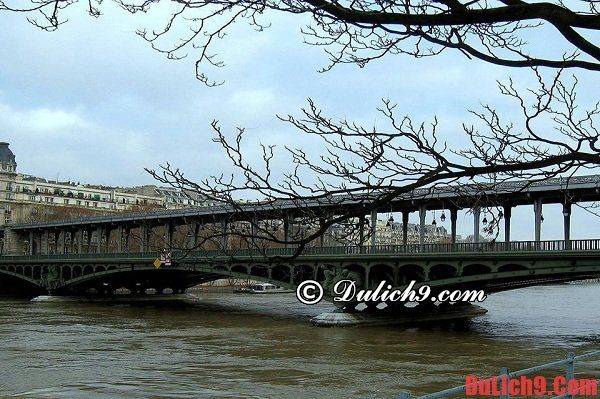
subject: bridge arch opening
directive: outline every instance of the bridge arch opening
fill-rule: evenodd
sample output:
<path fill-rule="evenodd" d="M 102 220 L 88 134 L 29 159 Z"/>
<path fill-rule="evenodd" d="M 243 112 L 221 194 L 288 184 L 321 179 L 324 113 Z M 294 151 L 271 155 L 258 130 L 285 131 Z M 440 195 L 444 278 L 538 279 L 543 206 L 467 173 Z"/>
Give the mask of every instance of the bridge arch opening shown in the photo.
<path fill-rule="evenodd" d="M 23 266 L 17 266 L 15 272 L 20 275 L 24 275 L 24 270 Z"/>
<path fill-rule="evenodd" d="M 24 276 L 32 278 L 33 276 L 33 271 L 31 266 L 26 266 L 24 269 Z"/>
<path fill-rule="evenodd" d="M 106 271 L 106 267 L 102 266 L 98 266 L 94 268 L 94 272 L 99 273 L 97 272 L 102 272 Z"/>
<path fill-rule="evenodd" d="M 231 267 L 231 271 L 237 273 L 246 274 L 250 274 L 248 273 L 248 269 L 246 266 L 242 265 L 234 265 Z"/>
<path fill-rule="evenodd" d="M 480 264 L 471 264 L 463 267 L 462 274 L 462 276 L 469 276 L 485 274 L 490 273 L 491 271 L 490 267 Z"/>
<path fill-rule="evenodd" d="M 61 272 L 61 276 L 63 280 L 64 281 L 68 280 L 72 278 L 72 274 L 71 267 L 66 266 L 64 267 L 63 267 Z"/>
<path fill-rule="evenodd" d="M 290 282 L 291 276 L 290 268 L 288 266 L 284 265 L 277 265 L 272 268 L 271 277 L 276 280 L 288 283 Z"/>
<path fill-rule="evenodd" d="M 41 277 L 41 267 L 39 266 L 33 266 L 32 277 L 35 280 L 39 280 Z"/>
<path fill-rule="evenodd" d="M 422 282 L 425 281 L 425 273 L 422 267 L 417 265 L 412 265 L 404 265 L 399 268 L 398 281 L 398 285 L 405 285 L 410 283 L 410 281 Z"/>
<path fill-rule="evenodd" d="M 393 286 L 397 284 L 394 278 L 394 272 L 393 268 L 389 265 L 383 264 L 378 264 L 371 267 L 369 271 L 369 279 L 368 286 L 371 288 L 375 288 L 383 281 L 385 281 Z"/>
<path fill-rule="evenodd" d="M 293 281 L 295 284 L 299 284 L 303 281 L 308 280 L 312 280 L 314 277 L 314 268 L 309 265 L 296 265 L 293 269 Z"/>
<path fill-rule="evenodd" d="M 262 265 L 256 265 L 251 267 L 251 273 L 250 273 L 252 276 L 263 277 L 265 278 L 268 277 L 268 269 L 266 266 Z"/>
<path fill-rule="evenodd" d="M 94 269 L 91 265 L 87 265 L 83 268 L 82 275 L 87 275 L 92 274 L 94 273 Z"/>
<path fill-rule="evenodd" d="M 452 278 L 457 276 L 457 269 L 451 265 L 443 264 L 438 264 L 431 267 L 429 271 L 429 280 L 438 280 L 443 279 Z"/>
<path fill-rule="evenodd" d="M 72 277 L 75 278 L 82 276 L 82 270 L 81 266 L 77 265 L 78 266 L 73 267 L 72 273 Z"/>

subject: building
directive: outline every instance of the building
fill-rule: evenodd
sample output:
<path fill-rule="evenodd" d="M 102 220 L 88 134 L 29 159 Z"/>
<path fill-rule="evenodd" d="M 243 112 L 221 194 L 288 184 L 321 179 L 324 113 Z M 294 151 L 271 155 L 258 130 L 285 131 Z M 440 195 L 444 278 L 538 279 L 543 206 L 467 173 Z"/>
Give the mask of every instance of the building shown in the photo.
<path fill-rule="evenodd" d="M 403 224 L 392 220 L 378 220 L 376 222 L 376 228 L 375 245 L 402 245 L 404 241 L 403 232 Z M 359 241 L 359 231 L 350 231 L 344 226 L 338 225 L 331 228 L 328 233 L 328 244 L 333 245 L 348 244 L 357 245 Z M 451 242 L 451 238 L 445 227 L 434 224 L 427 224 L 425 227 L 425 243 L 447 243 Z M 420 243 L 419 224 L 408 223 L 407 228 L 407 244 L 416 244 Z M 369 234 L 370 227 L 367 225 L 364 230 L 365 245 L 371 245 Z M 357 227 L 358 223 L 357 219 L 350 224 Z M 370 219 L 366 218 L 367 221 L 370 225 Z"/>
<path fill-rule="evenodd" d="M 151 185 L 131 188 L 83 184 L 67 181 L 53 181 L 38 177 L 18 173 L 16 158 L 6 142 L 0 142 L 0 226 L 9 223 L 59 219 L 103 213 L 152 210 L 151 209 L 178 208 L 208 205 L 196 195 L 173 188 L 156 187 Z"/>

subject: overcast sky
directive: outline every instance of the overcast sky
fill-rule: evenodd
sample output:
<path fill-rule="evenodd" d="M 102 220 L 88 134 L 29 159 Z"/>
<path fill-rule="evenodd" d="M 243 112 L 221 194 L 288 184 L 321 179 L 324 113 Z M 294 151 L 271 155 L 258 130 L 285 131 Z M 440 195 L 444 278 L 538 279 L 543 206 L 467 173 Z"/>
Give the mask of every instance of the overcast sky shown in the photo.
<path fill-rule="evenodd" d="M 10 142 L 20 172 L 55 179 L 115 185 L 139 185 L 153 182 L 143 170 L 169 160 L 196 178 L 230 170 L 217 146 L 211 140 L 210 121 L 218 118 L 226 128 L 238 125 L 245 126 L 255 141 L 280 144 L 299 142 L 297 133 L 276 119 L 275 114 L 295 113 L 310 96 L 330 114 L 372 124 L 379 120 L 375 110 L 383 96 L 397 102 L 401 113 L 425 120 L 437 116 L 443 129 L 459 131 L 465 110 L 490 101 L 502 110 L 505 104 L 496 93 L 496 80 L 512 76 L 530 79 L 529 74 L 468 60 L 456 54 L 418 60 L 401 57 L 388 57 L 363 69 L 348 64 L 322 75 L 316 71 L 328 62 L 322 50 L 302 44 L 299 30 L 307 21 L 297 17 L 275 15 L 271 29 L 259 34 L 241 25 L 217 48 L 228 65 L 215 76 L 226 79 L 226 85 L 209 89 L 194 79 L 193 56 L 180 61 L 168 61 L 134 34 L 136 28 L 154 23 L 116 11 L 107 3 L 104 16 L 96 20 L 82 13 L 70 14 L 70 21 L 54 33 L 43 32 L 27 23 L 23 15 L 0 13 L 0 140 Z M 545 213 L 543 239 L 560 238 L 562 216 L 559 207 L 549 206 Z M 514 212 L 517 218 L 526 217 L 527 223 L 515 223 L 514 236 L 518 239 L 532 239 L 529 206 Z M 598 224 L 590 227 L 584 212 L 576 212 L 574 236 L 591 238 Z M 581 95 L 586 101 L 598 96 L 591 88 L 600 86 L 600 79 L 590 74 L 580 74 L 588 90 Z M 461 216 L 461 234 L 468 234 L 469 216 Z M 458 135 L 449 142 L 453 146 L 464 145 L 464 137 Z M 320 150 L 306 141 L 308 152 Z"/>

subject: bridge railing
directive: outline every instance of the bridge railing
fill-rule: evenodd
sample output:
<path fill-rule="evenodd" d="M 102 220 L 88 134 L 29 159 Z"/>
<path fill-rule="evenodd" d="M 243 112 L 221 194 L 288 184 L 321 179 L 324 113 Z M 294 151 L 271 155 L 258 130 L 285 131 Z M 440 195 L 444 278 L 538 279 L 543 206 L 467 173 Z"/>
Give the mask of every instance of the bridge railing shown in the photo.
<path fill-rule="evenodd" d="M 513 372 L 509 372 L 507 368 L 502 368 L 499 375 L 490 377 L 489 380 L 499 382 L 504 378 L 507 382 L 513 379 L 538 373 L 542 371 L 556 369 L 566 365 L 565 376 L 566 382 L 575 378 L 575 362 L 592 359 L 600 359 L 600 350 L 576 356 L 572 353 L 568 354 L 566 359 L 552 362 Z M 412 397 L 410 392 L 401 392 L 395 399 L 442 399 L 456 397 L 465 397 L 467 384 L 430 394 L 417 397 Z M 565 393 L 551 398 L 552 399 L 563 399 L 567 398 L 572 399 L 570 392 Z M 508 392 L 499 398 L 503 399 L 509 399 L 510 396 Z"/>
<path fill-rule="evenodd" d="M 458 243 L 439 243 L 396 245 L 306 247 L 301 251 L 301 256 L 338 255 L 354 255 L 435 254 L 458 253 L 470 254 L 485 253 L 512 253 L 545 252 L 587 252 L 600 251 L 600 239 L 585 239 L 579 240 L 522 241 L 504 242 Z M 297 248 L 289 247 L 280 247 L 278 248 L 251 249 L 203 250 L 185 250 L 177 249 L 173 251 L 173 258 L 190 257 L 262 257 L 291 256 L 295 254 Z M 103 258 L 143 258 L 158 257 L 161 252 L 144 252 L 100 253 L 29 255 L 3 255 L 15 259 L 45 259 L 49 260 L 75 258 L 80 259 Z"/>

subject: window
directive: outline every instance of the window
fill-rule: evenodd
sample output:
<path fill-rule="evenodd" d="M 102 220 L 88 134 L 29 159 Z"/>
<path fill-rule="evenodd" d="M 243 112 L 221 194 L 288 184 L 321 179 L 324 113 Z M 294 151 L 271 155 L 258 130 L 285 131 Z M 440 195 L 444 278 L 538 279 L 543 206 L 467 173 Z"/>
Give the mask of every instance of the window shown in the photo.
<path fill-rule="evenodd" d="M 68 199 L 64 199 L 64 204 L 68 205 L 69 204 L 69 200 Z"/>

